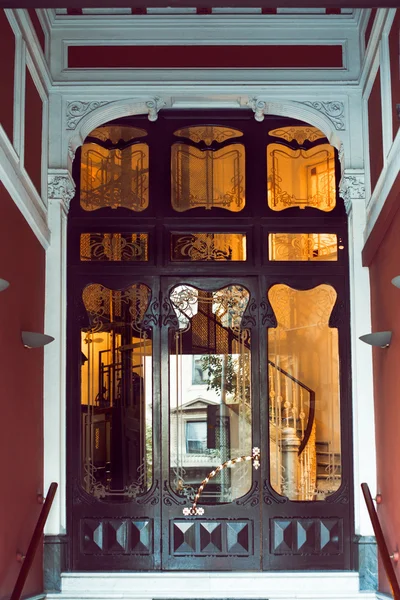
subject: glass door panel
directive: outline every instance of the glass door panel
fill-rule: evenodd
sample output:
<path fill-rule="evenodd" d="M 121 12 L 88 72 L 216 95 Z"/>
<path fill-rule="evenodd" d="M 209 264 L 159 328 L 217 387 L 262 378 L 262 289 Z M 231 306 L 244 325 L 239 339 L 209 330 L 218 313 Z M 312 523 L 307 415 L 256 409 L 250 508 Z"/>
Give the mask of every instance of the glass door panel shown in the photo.
<path fill-rule="evenodd" d="M 91 324 L 81 330 L 81 421 L 82 425 L 81 450 L 81 482 L 85 491 L 97 498 L 120 502 L 130 500 L 148 491 L 152 484 L 152 347 L 151 332 L 142 329 L 140 324 L 150 300 L 150 289 L 144 285 L 134 285 L 122 291 L 109 289 L 99 284 L 90 284 L 83 291 L 83 301 Z"/>
<path fill-rule="evenodd" d="M 218 504 L 232 501 L 244 495 L 250 490 L 252 482 L 252 467 L 250 462 L 243 462 L 218 470 L 219 466 L 234 458 L 252 454 L 252 436 L 250 331 L 241 327 L 242 317 L 250 297 L 249 292 L 241 286 L 230 286 L 214 291 L 205 291 L 189 285 L 178 285 L 171 292 L 170 299 L 178 320 L 179 329 L 170 331 L 169 343 L 170 463 L 170 485 L 174 492 L 193 500 L 200 485 L 204 485 L 198 504 Z"/>

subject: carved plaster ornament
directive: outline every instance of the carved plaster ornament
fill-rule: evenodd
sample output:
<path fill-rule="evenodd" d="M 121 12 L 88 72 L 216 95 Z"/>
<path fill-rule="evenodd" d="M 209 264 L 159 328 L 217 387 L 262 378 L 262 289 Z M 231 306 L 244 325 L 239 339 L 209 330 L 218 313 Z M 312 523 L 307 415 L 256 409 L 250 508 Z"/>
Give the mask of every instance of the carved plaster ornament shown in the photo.
<path fill-rule="evenodd" d="M 67 122 L 66 130 L 74 130 L 82 119 L 90 113 L 100 107 L 110 103 L 109 101 L 97 101 L 87 102 L 77 101 L 67 102 L 66 116 Z"/>
<path fill-rule="evenodd" d="M 48 200 L 53 201 L 57 200 L 61 202 L 66 212 L 69 212 L 70 203 L 75 194 L 75 184 L 68 170 L 64 169 L 50 169 L 48 176 Z"/>
<path fill-rule="evenodd" d="M 346 212 L 349 213 L 352 207 L 353 200 L 365 200 L 366 195 L 365 192 L 365 180 L 363 172 L 357 173 L 350 173 L 345 171 L 340 182 L 339 189 L 340 195 L 343 199 L 345 204 Z"/>
<path fill-rule="evenodd" d="M 253 110 L 255 119 L 256 121 L 261 122 L 263 121 L 265 117 L 264 112 L 266 108 L 266 101 L 258 99 L 257 97 L 253 97 L 248 101 L 247 105 Z"/>
<path fill-rule="evenodd" d="M 158 113 L 166 104 L 166 103 L 162 98 L 158 97 L 154 97 L 154 98 L 146 102 L 146 106 L 148 109 L 148 119 L 152 122 L 156 121 L 158 118 Z"/>
<path fill-rule="evenodd" d="M 344 103 L 337 101 L 306 101 L 300 103 L 311 107 L 312 108 L 328 117 L 334 126 L 336 130 L 345 130 L 346 128 L 344 110 Z"/>

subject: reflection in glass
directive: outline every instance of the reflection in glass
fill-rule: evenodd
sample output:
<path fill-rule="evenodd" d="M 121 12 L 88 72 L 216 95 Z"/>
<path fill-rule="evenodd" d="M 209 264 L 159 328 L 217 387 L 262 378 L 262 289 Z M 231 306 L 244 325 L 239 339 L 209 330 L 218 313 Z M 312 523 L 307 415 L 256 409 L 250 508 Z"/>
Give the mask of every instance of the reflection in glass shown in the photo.
<path fill-rule="evenodd" d="M 238 233 L 191 233 L 187 234 L 177 233 L 171 233 L 171 261 L 246 261 L 246 235 Z"/>
<path fill-rule="evenodd" d="M 337 234 L 315 233 L 274 233 L 268 235 L 269 243 L 269 260 L 274 261 L 338 261 L 337 246 Z"/>
<path fill-rule="evenodd" d="M 84 233 L 80 235 L 80 261 L 110 261 L 139 262 L 148 260 L 148 234 L 144 233 Z"/>
<path fill-rule="evenodd" d="M 193 500 L 196 491 L 202 480 L 216 467 L 230 458 L 251 454 L 252 445 L 251 426 L 252 415 L 250 381 L 250 331 L 241 327 L 242 317 L 249 300 L 249 292 L 241 286 L 234 285 L 215 291 L 205 291 L 184 284 L 174 288 L 169 296 L 179 322 L 179 330 L 170 330 L 169 354 L 170 374 L 170 483 L 174 491 Z M 251 463 L 243 462 L 222 471 L 209 482 L 202 493 L 201 501 L 213 504 L 232 501 L 248 492 L 252 482 Z"/>
<path fill-rule="evenodd" d="M 278 327 L 268 330 L 268 353 L 271 483 L 276 491 L 292 500 L 323 500 L 339 488 L 341 481 L 341 457 L 338 335 L 337 329 L 329 327 L 329 320 L 337 296 L 335 291 L 330 285 L 320 285 L 314 289 L 301 291 L 279 284 L 269 290 L 268 297 L 277 320 Z"/>
<path fill-rule="evenodd" d="M 111 290 L 98 284 L 90 284 L 83 291 L 83 301 L 88 315 L 89 325 L 81 330 L 81 364 L 82 472 L 81 479 L 84 489 L 95 497 L 118 501 L 125 501 L 145 492 L 151 487 L 152 478 L 152 345 L 150 332 L 141 328 L 141 322 L 150 300 L 150 290 L 144 284 L 134 285 L 122 291 Z"/>
<path fill-rule="evenodd" d="M 146 143 L 135 144 L 124 149 L 113 149 L 109 150 L 97 144 L 91 143 L 85 143 L 82 148 L 81 165 L 80 198 L 81 207 L 87 211 L 92 211 L 106 207 L 115 208 L 124 207 L 139 213 L 148 207 L 148 192 L 149 149 Z"/>
<path fill-rule="evenodd" d="M 215 207 L 223 208 L 232 212 L 241 211 L 245 204 L 245 147 L 240 144 L 233 144 L 218 150 L 201 150 L 195 147 L 181 143 L 174 143 L 171 150 L 171 199 L 174 210 L 181 212 L 194 208 L 202 207 L 208 209 Z"/>
<path fill-rule="evenodd" d="M 334 148 L 327 144 L 323 144 L 309 150 L 293 150 L 278 144 L 270 144 L 267 149 L 268 189 L 268 206 L 276 212 L 291 207 L 314 207 L 326 212 L 332 210 L 336 204 Z"/>

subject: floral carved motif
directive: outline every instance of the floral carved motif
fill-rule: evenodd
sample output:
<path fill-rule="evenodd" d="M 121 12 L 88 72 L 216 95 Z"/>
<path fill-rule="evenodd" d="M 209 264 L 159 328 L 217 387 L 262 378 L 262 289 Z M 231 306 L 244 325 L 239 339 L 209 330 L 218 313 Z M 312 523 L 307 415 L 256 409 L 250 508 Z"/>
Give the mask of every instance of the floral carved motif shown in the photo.
<path fill-rule="evenodd" d="M 328 117 L 333 124 L 336 130 L 346 130 L 344 110 L 344 106 L 343 102 L 335 101 L 306 101 L 301 103 L 309 106 L 314 109 Z"/>
<path fill-rule="evenodd" d="M 67 130 L 74 130 L 77 126 L 83 117 L 84 117 L 96 109 L 110 103 L 107 101 L 96 101 L 88 102 L 76 101 L 72 101 L 67 104 L 66 116 L 67 120 Z"/>
<path fill-rule="evenodd" d="M 68 212 L 70 203 L 75 194 L 75 185 L 68 171 L 64 170 L 50 170 L 48 177 L 48 200 L 60 200 L 64 205 L 66 210 Z"/>
<path fill-rule="evenodd" d="M 366 195 L 365 190 L 365 184 L 364 173 L 356 173 L 350 174 L 345 172 L 341 180 L 339 187 L 340 195 L 344 201 L 347 213 L 351 210 L 352 202 L 355 200 L 365 200 Z"/>

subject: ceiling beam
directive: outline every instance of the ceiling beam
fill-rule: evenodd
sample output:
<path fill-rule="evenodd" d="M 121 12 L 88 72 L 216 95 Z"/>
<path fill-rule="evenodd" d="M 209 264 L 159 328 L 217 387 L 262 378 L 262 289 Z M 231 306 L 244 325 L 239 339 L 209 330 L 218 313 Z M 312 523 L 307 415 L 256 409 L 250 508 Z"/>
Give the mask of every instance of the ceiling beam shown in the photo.
<path fill-rule="evenodd" d="M 0 0 L 0 7 L 5 8 L 107 8 L 122 8 L 127 7 L 132 8 L 155 7 L 164 8 L 168 7 L 181 8 L 195 7 L 200 8 L 212 8 L 219 7 L 234 8 L 238 7 L 275 8 L 278 4 L 280 8 L 321 8 L 321 4 L 325 8 L 383 8 L 400 7 L 400 0 L 384 0 L 384 4 L 378 4 L 378 0 Z"/>

